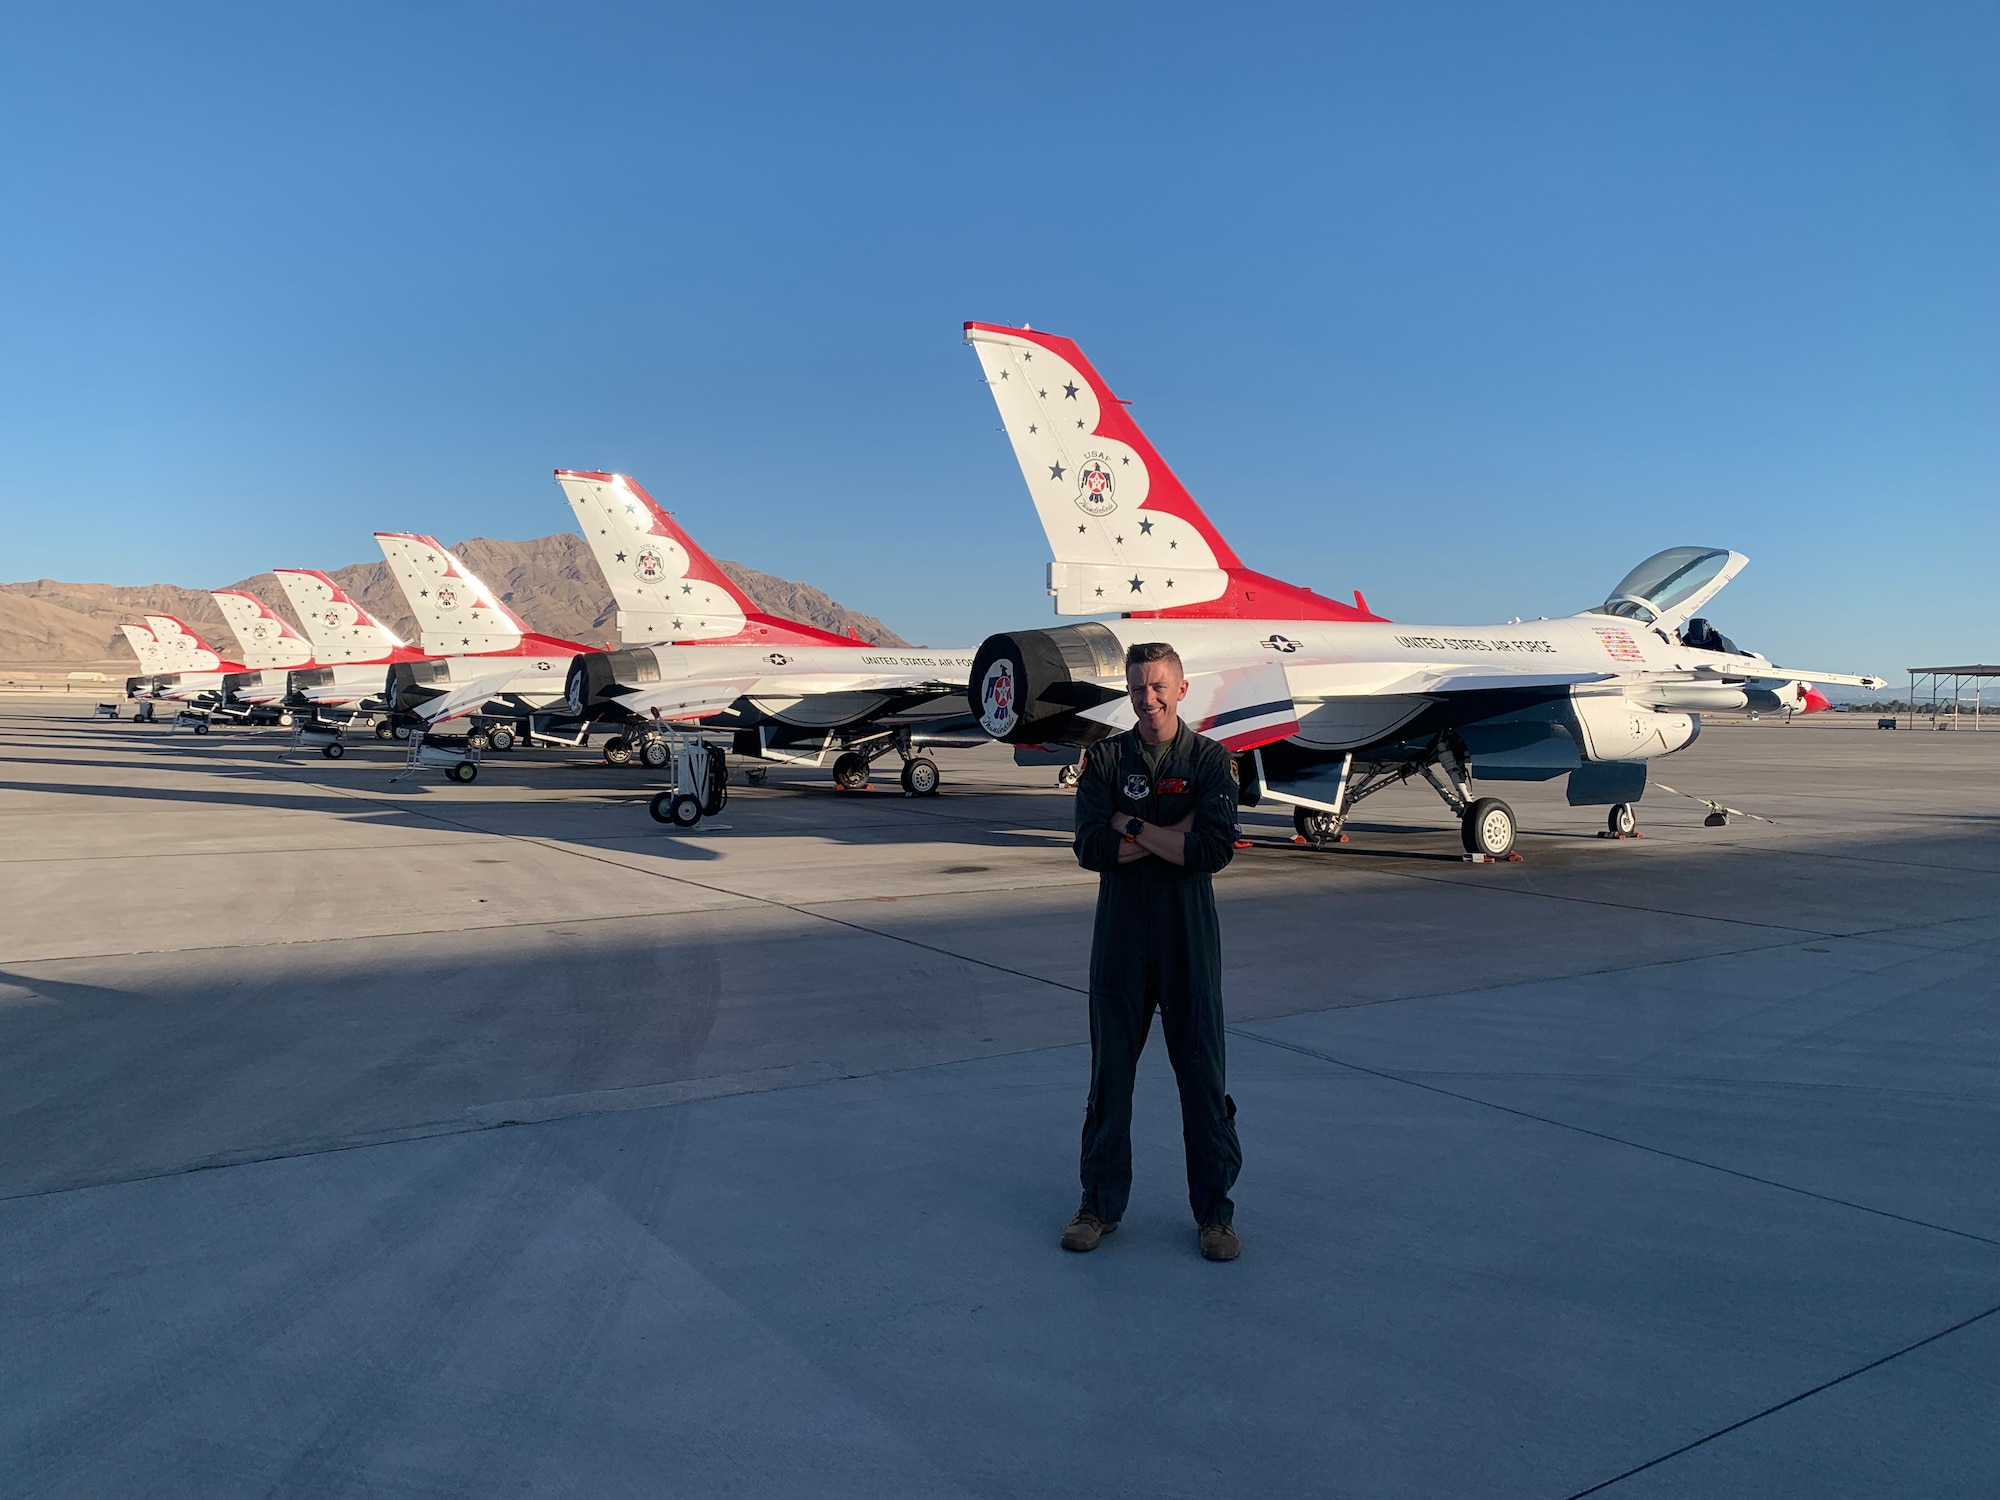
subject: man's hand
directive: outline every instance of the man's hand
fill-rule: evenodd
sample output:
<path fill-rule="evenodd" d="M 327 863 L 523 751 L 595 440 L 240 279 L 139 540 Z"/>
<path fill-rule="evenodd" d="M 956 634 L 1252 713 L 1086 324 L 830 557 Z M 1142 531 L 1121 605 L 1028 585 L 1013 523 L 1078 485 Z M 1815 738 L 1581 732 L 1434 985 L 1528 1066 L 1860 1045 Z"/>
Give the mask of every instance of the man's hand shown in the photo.
<path fill-rule="evenodd" d="M 1174 824 L 1162 826 L 1141 822 L 1139 834 L 1121 843 L 1119 854 L 1120 865 L 1150 856 L 1162 858 L 1175 865 L 1183 865 L 1185 861 L 1185 836 L 1193 827 L 1193 815 L 1189 814 Z"/>

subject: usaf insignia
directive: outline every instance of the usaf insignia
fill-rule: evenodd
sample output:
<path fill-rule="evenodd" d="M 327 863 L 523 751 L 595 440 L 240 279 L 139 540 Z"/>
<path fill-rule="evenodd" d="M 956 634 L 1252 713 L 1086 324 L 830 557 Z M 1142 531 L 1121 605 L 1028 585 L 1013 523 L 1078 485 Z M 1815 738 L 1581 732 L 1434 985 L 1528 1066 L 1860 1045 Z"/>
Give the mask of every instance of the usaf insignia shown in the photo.
<path fill-rule="evenodd" d="M 1149 786 L 1147 777 L 1139 773 L 1129 773 L 1124 784 L 1124 795 L 1129 801 L 1142 801 L 1149 795 Z"/>

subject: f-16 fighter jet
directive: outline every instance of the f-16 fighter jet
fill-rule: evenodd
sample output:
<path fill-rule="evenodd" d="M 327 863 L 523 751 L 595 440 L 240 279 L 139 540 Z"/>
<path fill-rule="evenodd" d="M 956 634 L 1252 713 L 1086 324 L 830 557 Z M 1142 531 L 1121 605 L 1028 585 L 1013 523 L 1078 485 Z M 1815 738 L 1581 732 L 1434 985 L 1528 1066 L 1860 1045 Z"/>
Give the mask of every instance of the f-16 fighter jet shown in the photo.
<path fill-rule="evenodd" d="M 1125 648 L 1140 641 L 1169 640 L 1184 659 L 1191 683 L 1182 718 L 1238 753 L 1242 801 L 1290 804 L 1299 834 L 1316 844 L 1338 840 L 1354 805 L 1377 791 L 1422 777 L 1458 816 L 1469 856 L 1504 858 L 1515 844 L 1515 818 L 1505 802 L 1476 792 L 1473 781 L 1568 779 L 1570 805 L 1609 807 L 1608 833 L 1630 835 L 1651 760 L 1687 747 L 1699 732 L 1699 711 L 1741 708 L 1760 692 L 1806 700 L 1812 681 L 1881 687 L 1881 678 L 1783 670 L 1719 636 L 1695 615 L 1748 561 L 1725 548 L 1673 547 L 1639 563 L 1598 606 L 1568 618 L 1489 626 L 1402 625 L 1374 616 L 1357 592 L 1352 606 L 1247 570 L 1072 340 L 1026 329 L 968 322 L 964 331 L 980 360 L 1054 554 L 1047 579 L 1057 614 L 1119 614 L 1110 621 L 994 635 L 980 646 L 967 689 L 971 707 L 990 736 L 1016 744 L 1082 746 L 1134 722 L 1124 694 Z"/>
<path fill-rule="evenodd" d="M 278 705 L 287 697 L 290 672 L 312 664 L 312 644 L 258 597 L 241 591 L 219 590 L 211 593 L 239 643 L 244 672 L 227 679 L 221 712 L 253 717 L 265 715 L 275 719 Z"/>
<path fill-rule="evenodd" d="M 569 700 L 572 713 L 625 724 L 626 732 L 606 746 L 607 758 L 633 757 L 663 765 L 669 752 L 663 737 L 645 732 L 652 723 L 701 720 L 704 728 L 731 731 L 737 756 L 817 766 L 832 755 L 835 784 L 850 791 L 867 786 L 871 761 L 893 750 L 902 757 L 902 786 L 913 795 L 933 795 L 940 776 L 925 748 L 984 743 L 962 708 L 963 676 L 972 663 L 970 651 L 882 647 L 763 612 L 634 479 L 607 472 L 557 470 L 556 476 L 613 591 L 624 650 L 579 656 L 570 669 Z"/>
<path fill-rule="evenodd" d="M 406 644 L 323 572 L 301 569 L 277 569 L 274 573 L 312 642 L 313 662 L 290 673 L 290 702 L 318 711 L 324 709 L 365 712 L 386 709 L 389 675 L 397 663 L 428 661 L 424 652 Z M 385 739 L 398 732 L 391 720 L 385 718 L 376 724 L 377 737 Z"/>
<path fill-rule="evenodd" d="M 185 702 L 211 708 L 223 701 L 228 678 L 244 672 L 243 664 L 226 660 L 195 631 L 176 617 L 160 614 L 143 615 L 145 629 L 154 637 L 155 674 L 149 696 Z M 137 640 L 129 628 L 126 633 L 137 649 Z"/>
<path fill-rule="evenodd" d="M 403 533 L 374 534 L 418 622 L 423 658 L 394 662 L 388 675 L 387 698 L 391 711 L 433 719 L 470 717 L 480 725 L 493 749 L 510 748 L 516 734 L 528 733 L 534 717 L 564 707 L 566 671 L 579 654 L 592 654 L 598 648 L 533 632 L 446 548 L 430 536 Z"/>

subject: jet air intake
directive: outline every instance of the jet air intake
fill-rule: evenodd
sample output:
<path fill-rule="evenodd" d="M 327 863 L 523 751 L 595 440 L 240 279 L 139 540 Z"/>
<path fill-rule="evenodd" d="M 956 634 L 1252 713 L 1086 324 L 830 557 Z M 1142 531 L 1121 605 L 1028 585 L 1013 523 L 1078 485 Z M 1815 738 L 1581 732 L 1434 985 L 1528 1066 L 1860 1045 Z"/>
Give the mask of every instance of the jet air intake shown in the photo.
<path fill-rule="evenodd" d="M 1122 697 L 1126 653 L 1117 636 L 1103 625 L 1094 623 L 1018 632 L 989 636 L 976 653 L 968 685 L 968 704 L 986 734 L 1009 744 L 1052 744 L 1085 746 L 1111 733 L 1109 726 L 1081 717 L 1080 711 Z"/>

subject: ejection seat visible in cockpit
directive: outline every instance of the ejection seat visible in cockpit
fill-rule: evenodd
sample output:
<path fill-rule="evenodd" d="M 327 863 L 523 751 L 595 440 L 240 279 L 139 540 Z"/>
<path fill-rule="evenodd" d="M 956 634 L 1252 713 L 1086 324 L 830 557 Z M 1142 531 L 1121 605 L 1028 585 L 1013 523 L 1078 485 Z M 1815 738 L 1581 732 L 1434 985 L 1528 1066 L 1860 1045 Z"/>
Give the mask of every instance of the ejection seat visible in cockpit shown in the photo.
<path fill-rule="evenodd" d="M 1731 639 L 1721 634 L 1708 620 L 1698 617 L 1689 620 L 1679 633 L 1681 643 L 1689 648 L 1726 653 L 1734 655 L 1744 654 Z"/>
<path fill-rule="evenodd" d="M 1729 550 L 1687 546 L 1666 549 L 1642 561 L 1621 580 L 1603 604 L 1590 612 L 1632 620 L 1667 640 L 1748 563 L 1746 556 Z"/>

